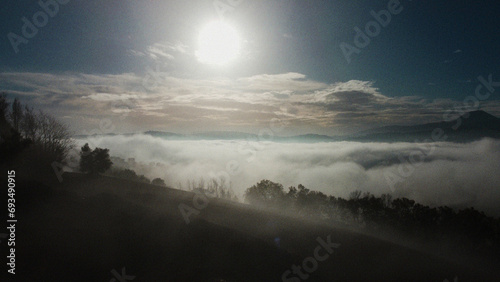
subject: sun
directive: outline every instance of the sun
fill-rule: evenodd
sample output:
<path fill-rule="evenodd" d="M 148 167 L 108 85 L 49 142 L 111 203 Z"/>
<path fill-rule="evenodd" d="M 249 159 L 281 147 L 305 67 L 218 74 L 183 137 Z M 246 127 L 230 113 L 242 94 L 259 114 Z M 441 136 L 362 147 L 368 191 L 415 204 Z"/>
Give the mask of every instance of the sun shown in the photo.
<path fill-rule="evenodd" d="M 199 34 L 198 41 L 198 50 L 196 51 L 196 55 L 199 61 L 206 64 L 215 65 L 225 65 L 237 58 L 239 56 L 241 41 L 236 29 L 229 24 L 223 21 L 213 21 L 203 27 Z"/>

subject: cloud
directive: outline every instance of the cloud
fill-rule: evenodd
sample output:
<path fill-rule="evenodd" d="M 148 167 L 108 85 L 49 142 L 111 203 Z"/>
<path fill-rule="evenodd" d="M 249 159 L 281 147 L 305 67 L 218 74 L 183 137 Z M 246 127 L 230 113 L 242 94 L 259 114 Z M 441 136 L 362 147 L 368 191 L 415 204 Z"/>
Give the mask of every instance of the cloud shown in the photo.
<path fill-rule="evenodd" d="M 185 187 L 186 181 L 203 179 L 207 180 L 215 175 L 228 175 L 234 191 L 241 197 L 245 189 L 262 179 L 268 179 L 281 183 L 286 187 L 302 184 L 311 189 L 323 192 L 327 194 L 347 198 L 350 192 L 357 190 L 370 192 L 376 195 L 391 193 L 396 197 L 407 197 L 423 204 L 435 206 L 446 205 L 458 208 L 473 206 L 494 215 L 500 216 L 500 209 L 498 205 L 500 201 L 500 140 L 485 139 L 467 144 L 443 143 L 424 144 L 412 143 L 371 143 L 339 142 L 308 144 L 300 143 L 288 144 L 269 142 L 237 141 L 169 141 L 144 135 L 97 137 L 78 141 L 80 145 L 88 141 L 93 146 L 110 148 L 111 155 L 125 159 L 134 158 L 131 168 L 151 178 L 161 177 L 171 186 L 177 187 L 179 182 Z M 411 166 L 405 165 L 416 152 L 424 152 L 423 158 L 417 158 L 418 162 Z M 392 187 L 386 176 L 396 174 L 402 179 Z"/>
<path fill-rule="evenodd" d="M 314 91 L 328 87 L 328 85 L 323 83 L 310 80 L 303 74 L 291 72 L 287 73 L 270 75 L 271 74 L 264 74 L 241 78 L 237 80 L 239 86 L 244 89 L 248 90 L 257 91 L 292 91 L 300 93 Z"/>
<path fill-rule="evenodd" d="M 174 43 L 166 41 L 167 42 L 158 42 L 148 46 L 143 51 L 135 50 L 128 50 L 127 52 L 133 56 L 139 57 L 143 57 L 147 56 L 154 60 L 174 60 L 177 54 L 188 54 L 189 47 L 181 42 L 176 42 Z"/>
<path fill-rule="evenodd" d="M 144 131 L 145 129 L 190 132 L 204 130 L 231 130 L 256 132 L 268 126 L 272 119 L 278 119 L 289 125 L 284 134 L 308 133 L 332 134 L 337 133 L 350 133 L 372 127 L 392 124 L 414 124 L 442 120 L 443 111 L 455 108 L 457 102 L 447 99 L 427 100 L 417 96 L 389 97 L 380 92 L 373 81 L 353 80 L 328 84 L 312 80 L 302 73 L 263 74 L 231 79 L 223 77 L 197 78 L 179 76 L 157 69 L 143 74 L 127 73 L 111 75 L 24 73 L 0 73 L 0 86 L 23 101 L 65 119 L 78 133 L 81 129 L 97 128 L 103 119 L 111 119 L 116 126 L 115 133 Z M 500 101 L 482 101 L 481 108 L 494 114 L 500 114 Z M 185 51 L 183 45 L 164 45 L 164 50 Z M 123 112 L 127 112 L 127 118 L 123 120 Z"/>
<path fill-rule="evenodd" d="M 101 93 L 97 93 L 93 94 L 83 97 L 85 100 L 86 98 L 91 99 L 97 101 L 113 101 L 131 99 L 135 99 L 140 98 L 136 95 L 124 94 L 119 95 L 115 94 Z"/>

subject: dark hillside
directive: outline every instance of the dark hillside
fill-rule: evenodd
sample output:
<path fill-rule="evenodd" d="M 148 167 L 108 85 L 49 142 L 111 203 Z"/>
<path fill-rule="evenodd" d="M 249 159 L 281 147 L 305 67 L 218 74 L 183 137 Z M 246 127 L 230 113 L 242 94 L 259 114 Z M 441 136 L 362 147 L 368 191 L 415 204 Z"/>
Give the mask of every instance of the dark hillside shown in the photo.
<path fill-rule="evenodd" d="M 193 193 L 106 177 L 96 177 L 89 179 L 81 174 L 64 174 L 64 183 L 54 188 L 37 187 L 52 192 L 39 200 L 27 202 L 19 207 L 19 224 L 17 232 L 17 250 L 16 281 L 113 281 L 112 269 L 121 274 L 123 266 L 127 275 L 135 276 L 134 281 L 281 281 L 282 274 L 294 264 L 301 265 L 305 258 L 311 257 L 318 244 L 318 237 L 326 241 L 329 235 L 332 242 L 340 244 L 328 258 L 318 264 L 318 270 L 311 273 L 306 281 L 440 281 L 458 276 L 461 281 L 495 281 L 494 273 L 483 272 L 438 258 L 382 240 L 352 232 L 338 227 L 327 226 L 265 211 L 258 211 L 248 206 L 212 198 L 198 216 L 192 215 L 190 224 L 186 224 L 178 208 L 180 202 L 193 207 Z M 32 184 L 18 189 L 35 189 Z"/>

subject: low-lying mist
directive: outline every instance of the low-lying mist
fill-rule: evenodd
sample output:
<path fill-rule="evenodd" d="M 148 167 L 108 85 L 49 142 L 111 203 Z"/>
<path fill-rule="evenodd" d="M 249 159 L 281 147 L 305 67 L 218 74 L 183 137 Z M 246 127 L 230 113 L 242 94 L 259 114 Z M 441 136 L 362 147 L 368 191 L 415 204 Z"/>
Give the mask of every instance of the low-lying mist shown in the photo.
<path fill-rule="evenodd" d="M 132 136 L 107 136 L 76 140 L 79 147 L 88 142 L 91 147 L 109 148 L 111 156 L 123 158 L 125 162 L 115 163 L 115 166 L 129 168 L 152 179 L 158 177 L 164 179 L 168 186 L 186 189 L 187 181 L 224 177 L 241 200 L 245 189 L 255 184 L 262 179 L 266 179 L 283 184 L 285 188 L 302 184 L 307 188 L 338 197 L 348 198 L 350 193 L 356 189 L 378 195 L 386 193 L 391 194 L 395 197 L 407 197 L 425 205 L 436 206 L 446 205 L 457 209 L 472 206 L 491 215 L 500 217 L 500 140 L 488 139 L 466 144 L 448 143 L 370 143 L 348 142 L 314 143 L 293 143 L 259 142 L 241 140 L 235 141 L 172 141 L 146 135 L 134 135 Z"/>

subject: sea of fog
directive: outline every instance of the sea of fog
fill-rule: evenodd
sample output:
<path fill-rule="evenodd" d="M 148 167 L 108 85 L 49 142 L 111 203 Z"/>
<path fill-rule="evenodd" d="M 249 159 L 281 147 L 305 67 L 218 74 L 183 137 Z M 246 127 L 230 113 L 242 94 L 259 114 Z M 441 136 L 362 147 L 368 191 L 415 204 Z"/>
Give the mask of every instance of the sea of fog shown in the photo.
<path fill-rule="evenodd" d="M 110 155 L 124 159 L 125 161 L 116 162 L 116 166 L 126 166 L 151 179 L 158 177 L 163 178 L 168 186 L 187 189 L 187 181 L 216 178 L 224 178 L 241 200 L 245 189 L 263 179 L 281 183 L 286 188 L 302 184 L 312 190 L 320 191 L 328 195 L 347 198 L 353 190 L 367 191 L 378 196 L 385 193 L 391 194 L 395 197 L 407 197 L 423 204 L 434 206 L 446 205 L 457 208 L 473 206 L 491 215 L 500 216 L 500 140 L 488 139 L 465 144 L 449 143 L 366 143 L 354 142 L 298 143 L 258 142 L 241 140 L 233 141 L 222 140 L 176 141 L 163 139 L 146 135 L 135 135 L 131 136 L 114 136 L 92 137 L 76 140 L 79 147 L 88 142 L 91 148 L 98 147 L 110 149 Z"/>

